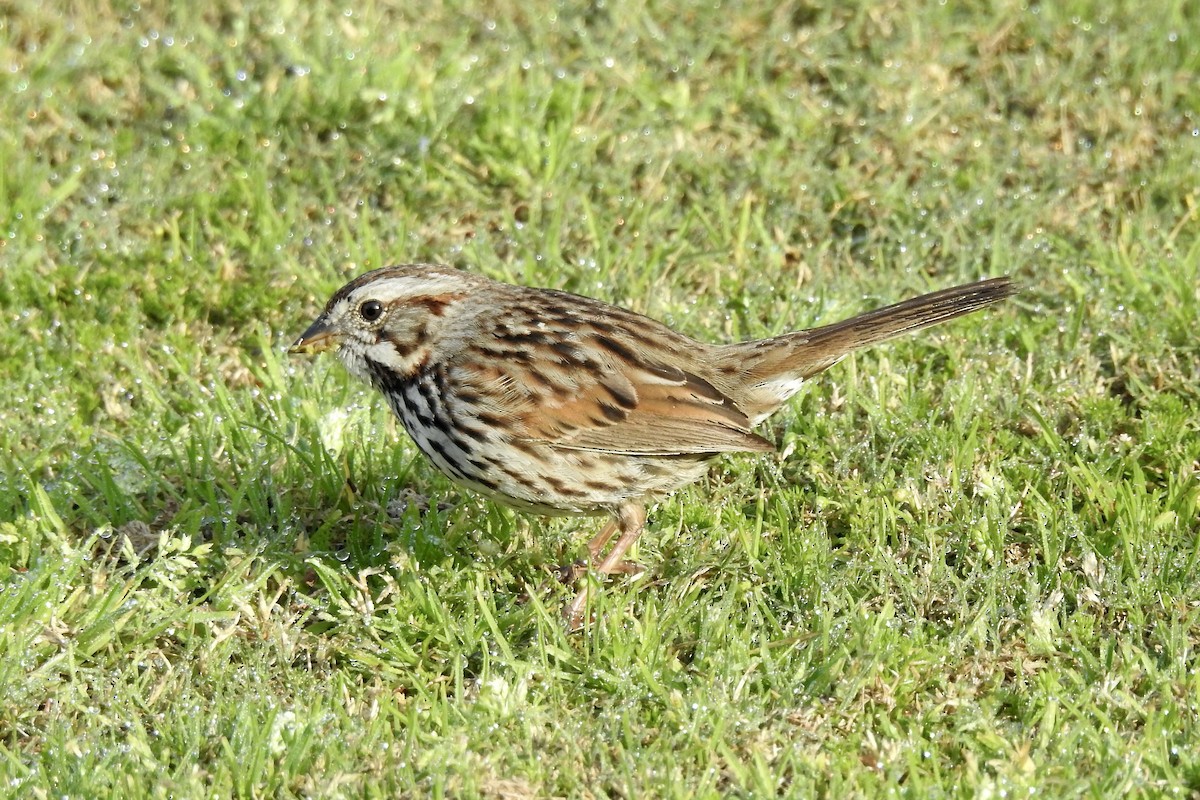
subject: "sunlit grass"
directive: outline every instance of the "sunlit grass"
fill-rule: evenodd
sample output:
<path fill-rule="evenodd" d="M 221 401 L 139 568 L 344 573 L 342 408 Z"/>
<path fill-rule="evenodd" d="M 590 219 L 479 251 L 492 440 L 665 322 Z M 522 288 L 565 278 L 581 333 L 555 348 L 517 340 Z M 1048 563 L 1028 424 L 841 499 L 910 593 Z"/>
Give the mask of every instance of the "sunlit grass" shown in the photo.
<path fill-rule="evenodd" d="M 766 7 L 372 3 L 350 10 L 247 4 L 144 6 L 16 3 L 0 19 L 0 394 L 0 785 L 21 796 L 564 796 L 930 795 L 1187 796 L 1200 790 L 1197 742 L 1200 456 L 1200 222 L 1197 218 L 1197 24 L 1183 3 L 968 8 L 957 4 Z M 576 553 L 596 521 L 526 518 L 459 491 L 421 459 L 379 401 L 328 360 L 293 364 L 281 351 L 347 276 L 385 263 L 426 260 L 596 296 L 650 313 L 695 336 L 721 342 L 805 327 L 982 275 L 1016 274 L 1026 291 L 1003 307 L 846 360 L 762 428 L 781 456 L 723 459 L 705 482 L 658 505 L 637 554 L 647 573 L 607 584 L 586 634 L 565 633 L 554 566 Z"/>

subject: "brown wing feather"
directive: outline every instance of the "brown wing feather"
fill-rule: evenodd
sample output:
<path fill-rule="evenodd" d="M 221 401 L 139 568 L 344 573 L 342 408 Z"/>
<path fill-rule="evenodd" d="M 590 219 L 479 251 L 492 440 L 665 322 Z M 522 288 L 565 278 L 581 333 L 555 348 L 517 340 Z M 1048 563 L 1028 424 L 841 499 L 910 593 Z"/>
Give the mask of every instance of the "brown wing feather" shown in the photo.
<path fill-rule="evenodd" d="M 625 364 L 626 371 L 609 373 L 600 377 L 591 371 L 576 376 L 577 390 L 570 396 L 559 399 L 544 398 L 518 418 L 522 438 L 566 448 L 634 455 L 694 454 L 724 452 L 768 452 L 775 447 L 751 431 L 748 417 L 705 379 L 677 368 Z"/>
<path fill-rule="evenodd" d="M 768 452 L 775 447 L 750 429 L 750 416 L 692 366 L 704 347 L 654 320 L 580 296 L 546 291 L 528 291 L 508 313 L 473 320 L 472 341 L 488 343 L 459 361 L 454 370 L 466 396 L 475 396 L 491 417 L 516 438 L 550 446 L 634 456 L 698 455 L 722 452 Z M 477 359 L 480 353 L 487 355 L 486 367 Z"/>
<path fill-rule="evenodd" d="M 556 447 L 629 455 L 676 455 L 730 452 L 771 452 L 776 449 L 770 442 L 751 432 L 741 432 L 703 422 L 659 416 L 639 415 L 633 419 L 604 428 L 585 431 L 567 439 L 551 442 Z"/>
<path fill-rule="evenodd" d="M 615 323 L 581 334 L 578 324 L 554 337 L 548 329 L 558 322 L 551 317 L 539 327 L 501 323 L 485 359 L 470 358 L 459 361 L 452 371 L 459 395 L 477 397 L 479 406 L 517 438 L 563 448 L 631 455 L 659 455 L 773 451 L 773 444 L 752 432 L 749 417 L 725 394 L 696 373 L 651 360 L 630 332 Z M 522 359 L 530 347 L 547 347 L 535 371 L 529 369 Z M 683 338 L 663 328 L 670 337 Z"/>

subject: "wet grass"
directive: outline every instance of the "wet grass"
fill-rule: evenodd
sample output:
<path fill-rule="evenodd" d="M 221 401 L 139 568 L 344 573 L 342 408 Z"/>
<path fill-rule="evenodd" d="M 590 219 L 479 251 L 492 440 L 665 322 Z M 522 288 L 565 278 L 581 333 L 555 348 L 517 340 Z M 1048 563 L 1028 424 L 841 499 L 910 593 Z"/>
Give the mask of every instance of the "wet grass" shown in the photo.
<path fill-rule="evenodd" d="M 1197 218 L 1199 28 L 1182 3 L 968 8 L 899 3 L 716 9 L 699 5 L 370 4 L 348 11 L 234 2 L 198 7 L 14 3 L 0 21 L 0 396 L 0 785 L 22 796 L 831 796 L 1190 796 L 1200 790 L 1197 744 L 1200 450 L 1200 222 Z M 591 294 L 656 315 L 694 336 L 722 340 L 796 329 L 980 275 L 1015 273 L 1027 290 L 1006 306 L 839 364 L 764 428 L 781 457 L 725 459 L 705 482 L 659 505 L 638 554 L 648 575 L 606 587 L 593 630 L 565 635 L 552 570 L 593 524 L 522 517 L 461 493 L 423 461 L 377 400 L 328 361 L 292 363 L 281 352 L 343 279 L 373 266 L 437 260 L 497 277 Z"/>

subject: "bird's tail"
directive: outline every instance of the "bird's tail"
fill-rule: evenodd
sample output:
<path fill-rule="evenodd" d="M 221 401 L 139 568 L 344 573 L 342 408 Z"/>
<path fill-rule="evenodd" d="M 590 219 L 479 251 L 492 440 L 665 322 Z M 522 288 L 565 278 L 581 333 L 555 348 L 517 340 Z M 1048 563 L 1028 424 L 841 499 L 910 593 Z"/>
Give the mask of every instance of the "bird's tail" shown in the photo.
<path fill-rule="evenodd" d="M 977 311 L 1014 295 L 1018 288 L 1008 276 L 957 286 L 917 297 L 829 325 L 761 340 L 727 345 L 719 348 L 719 360 L 738 365 L 747 382 L 759 387 L 766 395 L 780 395 L 780 405 L 798 389 L 801 382 L 829 367 L 851 352 Z"/>

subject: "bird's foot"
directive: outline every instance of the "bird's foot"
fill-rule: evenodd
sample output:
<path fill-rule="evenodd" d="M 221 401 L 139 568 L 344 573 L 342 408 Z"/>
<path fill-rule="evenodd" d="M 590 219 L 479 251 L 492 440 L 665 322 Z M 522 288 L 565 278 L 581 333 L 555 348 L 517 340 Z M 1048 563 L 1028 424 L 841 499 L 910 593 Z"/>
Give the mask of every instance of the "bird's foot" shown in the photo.
<path fill-rule="evenodd" d="M 559 580 L 565 586 L 575 586 L 581 578 L 585 576 L 591 567 L 588 560 L 581 559 L 574 562 L 562 565 L 558 568 Z M 615 563 L 606 574 L 613 575 L 627 575 L 632 576 L 640 574 L 646 571 L 645 566 L 630 560 Z"/>

